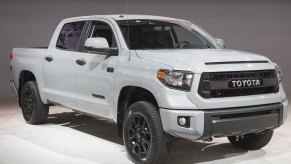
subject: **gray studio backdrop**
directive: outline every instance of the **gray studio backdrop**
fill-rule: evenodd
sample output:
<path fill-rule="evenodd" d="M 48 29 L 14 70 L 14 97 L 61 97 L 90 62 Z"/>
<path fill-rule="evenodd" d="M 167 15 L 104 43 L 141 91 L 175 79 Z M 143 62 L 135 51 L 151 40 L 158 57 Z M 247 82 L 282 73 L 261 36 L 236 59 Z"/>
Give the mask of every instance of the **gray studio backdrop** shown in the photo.
<path fill-rule="evenodd" d="M 291 0 L 201 0 L 197 1 L 193 0 L 128 0 L 128 5 L 129 13 L 136 14 L 143 14 L 160 15 L 187 19 L 201 26 L 215 37 L 224 38 L 227 48 L 253 52 L 265 55 L 282 66 L 284 73 L 285 90 L 291 95 L 291 87 L 288 86 L 291 81 L 291 56 L 290 52 L 291 34 Z M 126 13 L 125 0 L 103 0 L 20 0 L 0 0 L 0 97 L 11 97 L 12 93 L 10 92 L 8 82 L 11 77 L 9 70 L 9 55 L 13 47 L 28 47 L 47 46 L 54 29 L 60 20 L 64 18 L 84 15 L 113 14 Z"/>

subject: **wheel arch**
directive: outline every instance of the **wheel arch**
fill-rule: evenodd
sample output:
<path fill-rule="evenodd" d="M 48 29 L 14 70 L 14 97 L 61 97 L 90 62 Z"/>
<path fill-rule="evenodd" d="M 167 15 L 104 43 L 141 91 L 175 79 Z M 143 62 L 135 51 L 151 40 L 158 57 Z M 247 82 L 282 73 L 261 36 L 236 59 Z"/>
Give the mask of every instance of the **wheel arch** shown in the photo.
<path fill-rule="evenodd" d="M 26 82 L 31 81 L 36 81 L 37 85 L 38 83 L 37 79 L 35 75 L 32 71 L 26 70 L 22 70 L 19 74 L 18 85 L 18 90 L 17 88 L 18 95 L 19 105 L 21 108 L 21 103 L 20 105 L 21 99 L 21 94 L 23 87 L 24 86 Z"/>
<path fill-rule="evenodd" d="M 124 115 L 126 112 L 129 106 L 134 103 L 140 101 L 148 101 L 152 103 L 157 109 L 159 108 L 159 104 L 155 95 L 155 93 L 146 88 L 137 86 L 129 85 L 130 86 L 126 86 L 122 87 L 119 93 L 117 105 L 117 126 L 118 134 L 121 138 L 122 136 L 122 132 Z"/>

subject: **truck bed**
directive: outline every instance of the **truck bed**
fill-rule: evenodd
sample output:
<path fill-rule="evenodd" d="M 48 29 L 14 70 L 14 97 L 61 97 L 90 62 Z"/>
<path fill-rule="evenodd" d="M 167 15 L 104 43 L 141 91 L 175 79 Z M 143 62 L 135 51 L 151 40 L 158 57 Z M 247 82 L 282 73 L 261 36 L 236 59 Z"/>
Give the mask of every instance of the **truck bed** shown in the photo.
<path fill-rule="evenodd" d="M 43 88 L 44 86 L 42 70 L 43 70 L 43 66 L 44 56 L 45 56 L 47 52 L 47 48 L 45 47 L 39 47 L 37 48 L 15 48 L 12 50 L 13 58 L 11 65 L 12 65 L 13 79 L 15 83 L 16 88 L 18 88 L 19 84 L 19 76 L 20 78 L 22 72 L 24 71 L 28 71 L 33 73 L 38 83 L 39 88 Z"/>

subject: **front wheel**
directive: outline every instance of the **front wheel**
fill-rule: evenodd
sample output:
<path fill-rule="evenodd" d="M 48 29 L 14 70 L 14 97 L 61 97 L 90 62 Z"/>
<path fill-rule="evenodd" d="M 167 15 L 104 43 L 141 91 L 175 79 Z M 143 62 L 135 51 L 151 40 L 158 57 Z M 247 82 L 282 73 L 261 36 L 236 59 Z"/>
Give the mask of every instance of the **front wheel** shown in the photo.
<path fill-rule="evenodd" d="M 252 133 L 241 136 L 235 137 L 237 136 L 228 136 L 229 141 L 235 146 L 248 150 L 256 150 L 260 149 L 265 146 L 269 143 L 271 139 L 273 134 L 273 130 L 267 130 L 258 134 Z"/>
<path fill-rule="evenodd" d="M 127 151 L 129 156 L 134 163 L 153 164 L 159 163 L 163 162 L 167 154 L 167 144 L 160 117 L 158 110 L 155 106 L 148 102 L 144 101 L 140 101 L 135 103 L 130 106 L 126 114 L 124 119 L 123 130 L 123 140 Z"/>

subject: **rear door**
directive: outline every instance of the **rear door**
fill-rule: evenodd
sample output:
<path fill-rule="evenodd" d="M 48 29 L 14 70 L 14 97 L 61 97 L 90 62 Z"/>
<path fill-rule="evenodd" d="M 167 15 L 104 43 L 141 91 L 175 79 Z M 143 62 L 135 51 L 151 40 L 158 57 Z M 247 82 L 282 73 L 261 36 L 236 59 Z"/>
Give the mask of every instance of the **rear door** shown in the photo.
<path fill-rule="evenodd" d="M 71 108 L 76 108 L 77 106 L 75 97 L 76 93 L 76 82 L 75 78 L 76 70 L 76 58 L 79 53 L 79 42 L 81 38 L 82 32 L 85 26 L 86 21 L 80 21 L 78 22 L 72 22 L 64 24 L 61 30 L 55 47 L 50 47 L 47 54 L 45 58 L 43 70 L 45 86 L 45 92 L 48 99 L 49 100 L 60 105 Z"/>
<path fill-rule="evenodd" d="M 119 56 L 108 56 L 96 53 L 97 52 L 87 52 L 83 46 L 83 52 L 77 56 L 77 60 L 86 62 L 82 65 L 77 65 L 76 74 L 77 95 L 78 109 L 84 112 L 109 118 L 112 114 L 113 104 L 114 78 L 117 63 L 119 60 Z M 106 39 L 108 43 L 111 48 L 118 48 L 118 44 L 116 40 L 116 32 L 113 26 L 109 21 L 103 20 L 91 21 L 88 29 L 87 36 L 84 40 L 84 43 L 87 38 L 94 37 L 102 37 Z"/>

